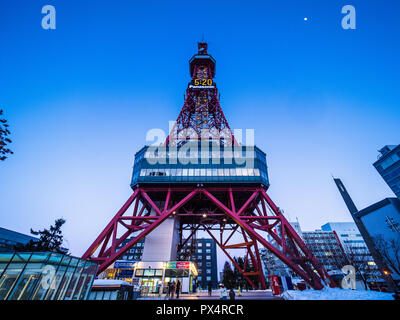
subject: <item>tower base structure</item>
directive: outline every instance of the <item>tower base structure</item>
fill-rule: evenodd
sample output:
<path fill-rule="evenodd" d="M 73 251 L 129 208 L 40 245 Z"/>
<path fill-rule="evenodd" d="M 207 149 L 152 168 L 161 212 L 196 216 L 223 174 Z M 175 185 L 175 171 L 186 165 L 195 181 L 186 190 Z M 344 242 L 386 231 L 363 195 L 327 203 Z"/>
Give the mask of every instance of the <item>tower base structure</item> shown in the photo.
<path fill-rule="evenodd" d="M 199 184 L 192 186 L 153 186 L 138 186 L 132 195 L 85 253 L 82 257 L 99 263 L 98 273 L 103 271 L 138 242 L 148 235 L 170 217 L 179 217 L 179 230 L 191 230 L 195 232 L 201 230 L 207 232 L 254 289 L 258 289 L 248 276 L 257 276 L 261 289 L 265 289 L 266 285 L 258 248 L 262 245 L 274 254 L 314 289 L 322 289 L 324 285 L 335 286 L 325 270 L 309 250 L 279 209 L 270 198 L 263 187 L 229 186 L 206 186 Z M 253 267 L 254 271 L 250 273 L 238 265 L 229 252 L 229 249 L 246 249 L 245 266 L 250 263 Z M 185 239 L 181 236 L 178 242 L 178 250 L 183 247 L 190 237 Z M 120 245 L 133 234 L 133 238 L 120 249 Z M 237 242 L 238 237 L 233 234 L 240 234 L 243 241 Z M 268 235 L 273 239 L 273 243 L 266 240 Z"/>

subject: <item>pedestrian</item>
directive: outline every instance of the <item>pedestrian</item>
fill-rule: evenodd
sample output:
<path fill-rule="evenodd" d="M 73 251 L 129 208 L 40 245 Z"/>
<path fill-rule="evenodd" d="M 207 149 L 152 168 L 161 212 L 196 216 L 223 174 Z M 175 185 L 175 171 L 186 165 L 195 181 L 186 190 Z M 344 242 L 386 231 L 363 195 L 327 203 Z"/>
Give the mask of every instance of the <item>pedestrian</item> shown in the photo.
<path fill-rule="evenodd" d="M 178 279 L 176 285 L 176 296 L 178 300 L 179 298 L 179 296 L 181 288 L 181 283 Z"/>
<path fill-rule="evenodd" d="M 208 281 L 208 294 L 211 298 L 212 294 L 212 282 L 210 281 Z"/>
<path fill-rule="evenodd" d="M 170 291 L 171 295 L 171 299 L 174 299 L 175 291 L 175 282 L 171 281 L 171 287 Z"/>
<path fill-rule="evenodd" d="M 220 291 L 220 299 L 223 300 L 227 300 L 227 291 L 224 285 L 225 284 L 221 284 Z"/>
<path fill-rule="evenodd" d="M 162 282 L 160 281 L 158 281 L 157 286 L 157 292 L 159 297 L 161 297 L 162 293 Z"/>
<path fill-rule="evenodd" d="M 193 283 L 193 289 L 192 287 L 193 293 L 196 293 L 196 282 L 194 279 L 193 281 L 192 285 Z"/>
<path fill-rule="evenodd" d="M 235 293 L 232 287 L 229 292 L 230 301 L 231 300 L 235 300 Z"/>
<path fill-rule="evenodd" d="M 170 297 L 171 285 L 170 280 L 167 284 L 166 294 L 165 299 L 169 299 Z"/>

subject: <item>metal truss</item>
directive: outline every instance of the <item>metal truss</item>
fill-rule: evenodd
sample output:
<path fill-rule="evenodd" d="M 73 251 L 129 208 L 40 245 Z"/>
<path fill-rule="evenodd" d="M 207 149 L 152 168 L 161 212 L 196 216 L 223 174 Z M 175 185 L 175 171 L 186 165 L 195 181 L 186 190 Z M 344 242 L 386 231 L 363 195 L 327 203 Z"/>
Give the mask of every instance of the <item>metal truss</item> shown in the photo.
<path fill-rule="evenodd" d="M 208 233 L 252 287 L 256 288 L 255 284 L 250 280 L 249 276 L 257 276 L 261 288 L 265 288 L 266 284 L 258 248 L 262 246 L 269 250 L 312 287 L 316 289 L 322 289 L 324 283 L 333 287 L 335 285 L 323 267 L 312 254 L 287 220 L 262 187 L 206 187 L 198 185 L 183 187 L 138 187 L 85 253 L 82 258 L 99 262 L 98 274 L 103 271 L 168 218 L 174 216 L 180 220 L 181 227 L 180 232 L 190 229 L 194 232 L 202 230 Z M 231 249 L 246 249 L 245 268 L 241 269 L 229 253 Z M 232 244 L 234 234 L 239 234 L 243 238 L 242 242 Z M 246 267 L 250 264 L 254 271 L 246 273 Z M 181 238 L 178 251 L 185 245 Z M 121 247 L 122 243 L 129 237 L 133 238 Z M 215 235 L 216 230 L 220 233 L 219 237 Z"/>

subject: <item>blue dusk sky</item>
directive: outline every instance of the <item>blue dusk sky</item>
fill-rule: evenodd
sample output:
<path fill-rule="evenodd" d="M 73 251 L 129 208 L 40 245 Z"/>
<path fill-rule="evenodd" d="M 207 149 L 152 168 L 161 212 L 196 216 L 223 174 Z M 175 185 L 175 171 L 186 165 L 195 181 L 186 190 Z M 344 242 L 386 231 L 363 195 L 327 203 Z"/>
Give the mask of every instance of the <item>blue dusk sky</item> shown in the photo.
<path fill-rule="evenodd" d="M 380 148 L 388 144 L 398 144 L 400 135 L 399 77 L 400 71 L 400 2 L 396 0 L 359 0 L 201 1 L 152 1 L 2 0 L 0 6 L 0 104 L 10 125 L 14 155 L 0 164 L 0 226 L 24 233 L 48 226 L 61 216 L 67 220 L 64 230 L 66 243 L 73 255 L 81 255 L 131 194 L 130 181 L 134 155 L 144 144 L 147 131 L 153 128 L 168 129 L 168 121 L 175 120 L 183 104 L 183 95 L 189 80 L 188 60 L 197 51 L 197 42 L 204 38 L 209 44 L 209 51 L 217 61 L 216 81 L 221 93 L 221 104 L 232 129 L 255 129 L 255 143 L 267 153 L 271 186 L 268 193 L 291 221 L 298 217 L 303 230 L 313 230 L 330 221 L 352 221 L 350 216 L 333 182 L 331 174 L 342 179 L 358 207 L 362 208 L 393 194 L 373 167 Z M 357 30 L 343 30 L 341 8 L 348 3 L 356 8 Z M 56 30 L 43 30 L 41 8 L 47 3 L 56 7 Z"/>

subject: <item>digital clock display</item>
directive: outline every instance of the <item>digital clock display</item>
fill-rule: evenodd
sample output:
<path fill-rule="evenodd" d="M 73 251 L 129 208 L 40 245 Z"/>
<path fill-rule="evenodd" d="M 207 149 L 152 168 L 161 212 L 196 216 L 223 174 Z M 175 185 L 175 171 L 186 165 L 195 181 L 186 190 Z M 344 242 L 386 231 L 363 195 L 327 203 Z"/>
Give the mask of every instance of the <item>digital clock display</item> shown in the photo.
<path fill-rule="evenodd" d="M 209 86 L 213 85 L 213 80 L 211 79 L 194 79 L 193 81 L 192 79 L 192 84 L 196 86 Z"/>
<path fill-rule="evenodd" d="M 212 79 L 193 79 L 191 82 L 191 87 L 194 88 L 215 88 L 215 87 L 214 83 Z"/>

